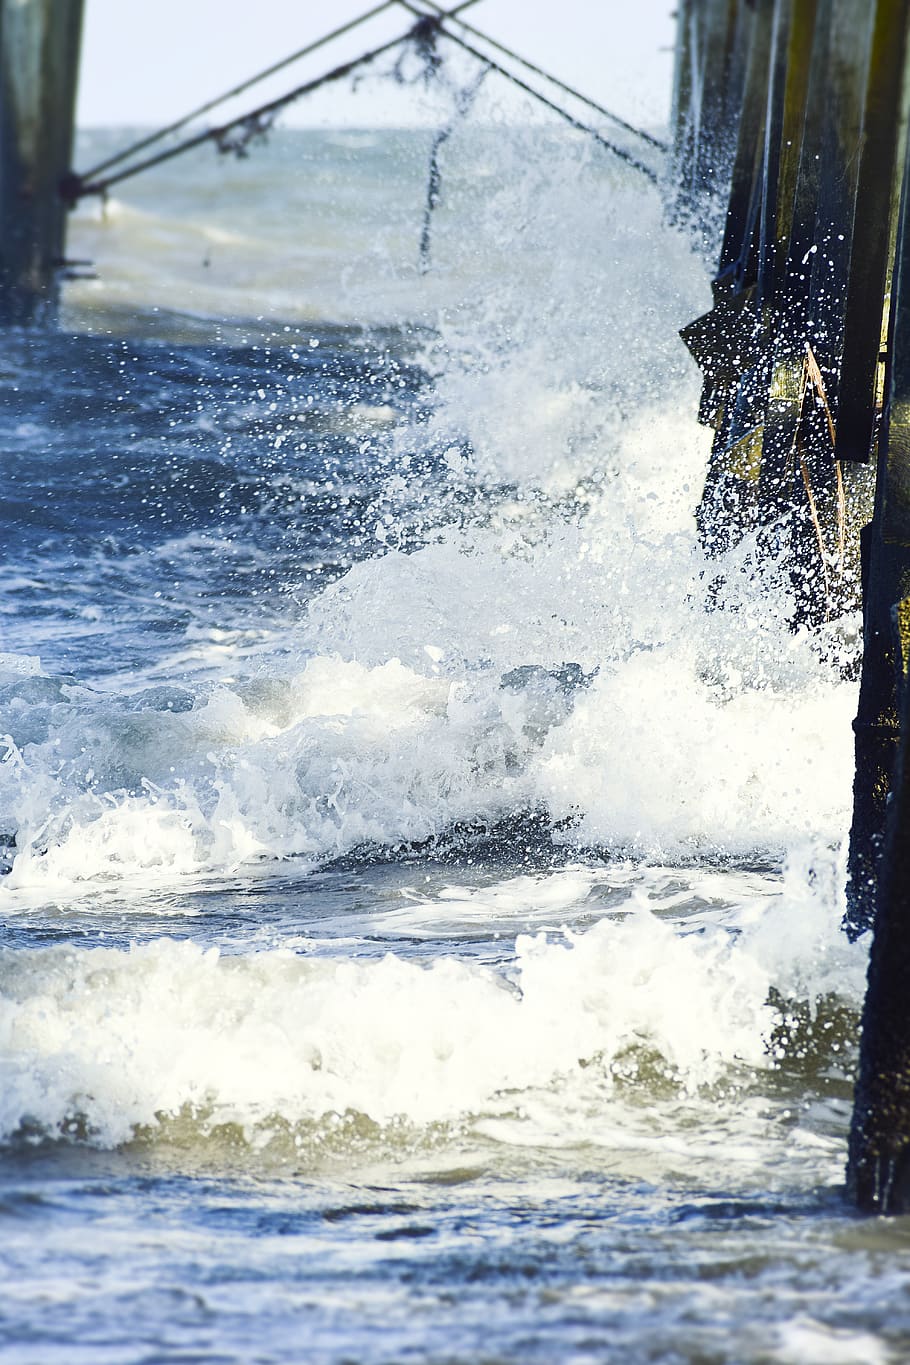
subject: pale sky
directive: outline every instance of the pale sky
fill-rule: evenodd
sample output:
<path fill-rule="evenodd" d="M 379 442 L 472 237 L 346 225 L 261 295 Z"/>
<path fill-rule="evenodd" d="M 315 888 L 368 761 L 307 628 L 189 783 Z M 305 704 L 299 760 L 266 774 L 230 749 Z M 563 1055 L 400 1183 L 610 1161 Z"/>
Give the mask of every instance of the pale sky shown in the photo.
<path fill-rule="evenodd" d="M 191 0 L 87 0 L 77 118 L 81 127 L 111 125 L 160 126 L 371 7 L 371 0 Z M 665 123 L 669 109 L 674 29 L 673 0 L 478 0 L 463 17 L 629 120 L 651 126 Z M 292 106 L 282 117 L 286 124 L 404 124 L 433 117 L 413 91 L 398 89 L 392 81 L 368 80 L 353 94 L 349 82 Z M 245 95 L 229 112 L 240 113 L 406 30 L 412 21 L 406 11 L 395 9 Z"/>

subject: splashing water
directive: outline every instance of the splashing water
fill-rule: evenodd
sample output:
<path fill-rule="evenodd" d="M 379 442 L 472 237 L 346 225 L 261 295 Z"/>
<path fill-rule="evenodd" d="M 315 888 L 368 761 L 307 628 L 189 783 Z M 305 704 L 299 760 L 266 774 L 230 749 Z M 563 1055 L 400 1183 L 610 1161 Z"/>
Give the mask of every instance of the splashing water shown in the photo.
<path fill-rule="evenodd" d="M 309 1314 L 315 1359 L 815 1359 L 900 1359 L 907 1264 L 895 1257 L 888 1299 L 878 1277 L 888 1248 L 853 1231 L 838 1202 L 864 956 L 839 935 L 851 774 L 851 622 L 824 643 L 791 628 L 771 565 L 746 543 L 719 564 L 704 557 L 693 526 L 710 435 L 695 424 L 698 380 L 675 331 L 706 307 L 706 271 L 688 243 L 663 225 L 659 200 L 573 136 L 467 127 L 447 141 L 431 273 L 421 277 L 415 257 L 429 133 L 279 134 L 258 164 L 255 209 L 229 196 L 237 170 L 176 166 L 98 219 L 76 219 L 74 251 L 105 261 L 102 281 L 75 286 L 66 305 L 78 336 L 9 343 L 3 364 L 13 520 L 0 670 L 0 831 L 8 837 L 0 976 L 0 1132 L 16 1191 L 38 1178 L 67 1181 L 66 1218 L 96 1219 L 95 1172 L 118 1182 L 118 1217 L 137 1234 L 136 1181 L 151 1180 L 165 1222 L 187 1238 L 178 1295 L 199 1294 L 215 1327 L 204 1331 L 188 1297 L 164 1349 L 161 1306 L 135 1310 L 154 1349 L 242 1350 L 256 1320 L 268 1359 L 289 1359 L 295 1314 Z M 95 1325 L 112 1348 L 124 1342 L 115 1231 L 101 1233 Z M 137 1281 L 160 1293 L 170 1253 L 151 1224 Z M 38 1244 L 46 1215 L 37 1212 L 18 1252 L 37 1282 L 51 1272 Z M 256 1267 L 228 1309 L 217 1237 L 230 1258 Z M 308 1279 L 296 1284 L 271 1231 L 274 1214 Z M 282 198 L 292 165 L 291 204 L 307 196 L 313 229 L 304 233 Z M 38 1319 L 20 1304 L 15 1340 L 32 1342 Z"/>

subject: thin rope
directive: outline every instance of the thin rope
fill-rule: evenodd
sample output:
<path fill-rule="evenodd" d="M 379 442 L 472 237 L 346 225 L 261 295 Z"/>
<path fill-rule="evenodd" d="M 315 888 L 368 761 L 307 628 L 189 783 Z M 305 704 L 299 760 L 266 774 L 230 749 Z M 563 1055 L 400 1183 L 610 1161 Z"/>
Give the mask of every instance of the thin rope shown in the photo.
<path fill-rule="evenodd" d="M 328 84 L 338 81 L 417 36 L 423 36 L 428 24 L 438 31 L 442 29 L 440 18 L 422 13 L 418 23 L 405 33 L 295 88 L 289 92 L 221 125 L 205 129 L 177 144 L 101 180 L 92 180 L 74 173 L 64 178 L 60 188 L 62 196 L 71 204 L 88 195 L 104 195 L 114 186 L 144 171 L 164 163 L 208 141 L 213 141 L 224 150 L 241 150 L 250 136 L 264 134 L 279 111 L 296 100 Z M 479 0 L 463 0 L 449 13 L 454 14 Z M 238 128 L 244 141 L 231 141 L 230 134 Z"/>
<path fill-rule="evenodd" d="M 816 503 L 810 479 L 807 462 L 804 455 L 801 451 L 798 456 L 798 461 L 807 497 L 810 519 L 813 526 L 818 544 L 823 577 L 825 598 L 825 621 L 830 621 L 832 610 L 832 601 L 826 549 Z"/>
<path fill-rule="evenodd" d="M 497 73 L 556 114 L 576 130 L 587 134 L 602 147 L 642 174 L 656 186 L 660 182 L 654 170 L 629 152 L 607 139 L 595 129 L 577 119 L 567 111 L 488 56 L 479 51 L 465 40 L 444 26 L 440 17 L 438 22 L 438 32 L 477 60 Z M 420 13 L 406 0 L 398 0 L 413 13 Z"/>
<path fill-rule="evenodd" d="M 818 545 L 823 578 L 825 602 L 825 622 L 829 621 L 831 617 L 832 603 L 826 546 L 805 455 L 799 444 L 799 434 L 810 384 L 809 362 L 807 356 L 803 362 L 801 371 L 797 419 L 794 431 L 791 453 L 800 470 L 807 498 L 810 520 L 813 527 Z"/>
<path fill-rule="evenodd" d="M 439 151 L 452 134 L 458 123 L 468 115 L 482 84 L 491 69 L 485 65 L 469 85 L 457 93 L 455 110 L 448 124 L 436 133 L 431 149 L 428 177 L 427 192 L 419 249 L 420 267 L 421 274 L 426 274 L 430 267 L 430 252 L 432 215 L 440 200 L 442 183 L 439 165 Z"/>
<path fill-rule="evenodd" d="M 836 427 L 829 403 L 822 373 L 810 344 L 806 341 L 806 364 L 809 377 L 823 405 L 832 452 L 836 449 Z M 835 459 L 838 545 L 838 571 L 843 574 L 846 549 L 846 496 L 843 476 L 842 461 Z"/>
<path fill-rule="evenodd" d="M 654 136 L 624 120 L 595 101 L 488 35 L 459 17 L 457 21 L 460 27 L 526 69 L 541 77 L 570 96 L 585 104 L 608 120 L 663 152 L 669 151 L 667 144 Z M 442 7 L 433 0 L 421 0 L 440 16 L 444 14 Z M 414 13 L 413 7 L 404 0 L 396 0 Z"/>
<path fill-rule="evenodd" d="M 219 96 L 206 102 L 174 122 L 155 131 L 82 173 L 82 179 L 87 181 L 144 150 L 166 137 L 178 132 L 188 124 L 229 100 L 238 96 L 264 80 L 284 69 L 351 31 L 395 5 L 400 0 L 382 0 L 382 2 L 345 24 L 261 71 Z"/>
<path fill-rule="evenodd" d="M 831 620 L 833 605 L 829 572 L 829 563 L 835 568 L 839 579 L 844 576 L 846 539 L 846 499 L 841 461 L 834 460 L 835 469 L 837 521 L 837 557 L 829 555 L 809 471 L 808 462 L 798 440 L 810 388 L 822 404 L 832 451 L 835 445 L 836 427 L 828 400 L 822 373 L 810 344 L 805 342 L 806 351 L 801 371 L 797 417 L 791 449 L 791 454 L 799 468 L 806 494 L 810 519 L 818 545 L 823 577 L 825 598 L 825 621 Z"/>

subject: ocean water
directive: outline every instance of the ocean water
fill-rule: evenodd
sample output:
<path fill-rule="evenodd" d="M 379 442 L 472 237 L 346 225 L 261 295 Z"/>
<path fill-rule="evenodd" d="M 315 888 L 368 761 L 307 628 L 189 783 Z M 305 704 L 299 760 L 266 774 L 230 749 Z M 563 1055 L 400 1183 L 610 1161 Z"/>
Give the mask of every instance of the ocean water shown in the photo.
<path fill-rule="evenodd" d="M 699 378 L 675 332 L 707 306 L 709 269 L 691 240 L 666 225 L 659 194 L 579 137 L 539 126 L 496 126 L 492 106 L 447 141 L 427 271 L 419 256 L 431 131 L 280 131 L 241 162 L 201 150 L 78 210 L 69 250 L 98 273 L 67 285 L 61 333 L 4 337 L 0 353 L 4 555 L 0 599 L 0 1076 L 0 1361 L 91 1362 L 900 1362 L 910 1354 L 910 1233 L 904 1220 L 858 1220 L 841 1189 L 867 945 L 841 935 L 857 623 L 845 619 L 818 636 L 789 629 L 781 569 L 746 546 L 706 561 L 693 526 L 710 436 L 695 423 Z M 81 138 L 81 166 L 129 137 L 109 130 Z"/>

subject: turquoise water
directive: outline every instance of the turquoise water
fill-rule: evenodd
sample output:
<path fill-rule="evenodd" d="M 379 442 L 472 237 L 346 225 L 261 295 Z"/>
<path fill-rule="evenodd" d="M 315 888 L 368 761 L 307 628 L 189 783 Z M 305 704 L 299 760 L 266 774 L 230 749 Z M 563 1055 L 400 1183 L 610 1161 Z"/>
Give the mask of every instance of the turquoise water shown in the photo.
<path fill-rule="evenodd" d="M 0 832 L 4 837 L 0 958 L 0 1358 L 12 1361 L 902 1361 L 910 1348 L 910 1246 L 903 1220 L 858 1221 L 841 1196 L 865 950 L 839 934 L 855 690 L 844 678 L 857 623 L 840 622 L 822 642 L 790 631 L 774 590 L 774 567 L 730 554 L 721 587 L 693 532 L 708 435 L 694 423 L 698 382 L 675 331 L 705 308 L 708 273 L 690 244 L 663 225 L 660 201 L 573 136 L 482 126 L 449 141 L 428 275 L 417 259 L 430 133 L 280 132 L 242 164 L 201 153 L 78 212 L 70 252 L 95 260 L 98 278 L 69 285 L 60 336 L 6 338 L 0 359 L 5 487 L 0 650 Z M 109 132 L 85 137 L 82 165 L 118 140 Z"/>

